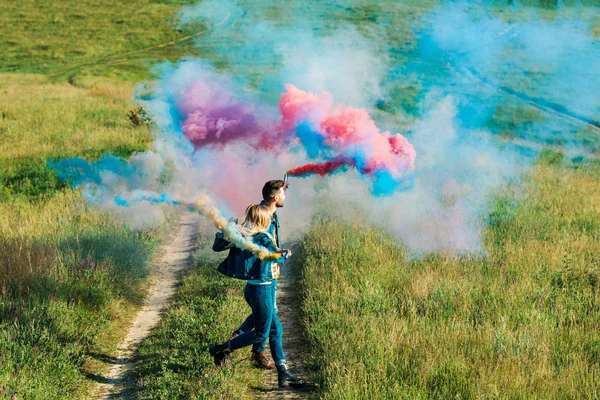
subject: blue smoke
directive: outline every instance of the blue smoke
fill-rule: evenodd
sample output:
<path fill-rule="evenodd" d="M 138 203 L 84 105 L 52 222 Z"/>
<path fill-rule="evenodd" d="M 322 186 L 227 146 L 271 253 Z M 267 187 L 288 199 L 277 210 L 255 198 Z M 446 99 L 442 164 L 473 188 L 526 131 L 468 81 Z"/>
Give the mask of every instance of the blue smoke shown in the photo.
<path fill-rule="evenodd" d="M 313 130 L 308 123 L 304 123 L 299 125 L 296 129 L 296 133 L 309 158 L 315 159 L 321 156 L 329 156 L 329 152 L 328 152 L 324 142 L 324 137 Z"/>
<path fill-rule="evenodd" d="M 409 138 L 417 150 L 416 174 L 399 183 L 383 172 L 377 175 L 368 197 L 386 195 L 392 204 L 385 217 L 412 248 L 428 251 L 443 248 L 467 251 L 479 249 L 480 222 L 487 211 L 489 195 L 521 174 L 545 146 L 558 146 L 578 157 L 600 152 L 600 131 L 593 125 L 600 120 L 600 43 L 590 27 L 600 14 L 596 7 L 565 7 L 543 13 L 521 6 L 503 6 L 496 2 L 423 2 L 413 5 L 394 3 L 388 11 L 372 2 L 347 0 L 340 2 L 251 2 L 239 1 L 205 2 L 181 9 L 180 24 L 204 22 L 209 29 L 196 38 L 196 47 L 204 61 L 188 59 L 175 63 L 161 63 L 153 69 L 159 80 L 149 87 L 139 86 L 134 97 L 156 120 L 154 151 L 125 162 L 107 154 L 94 164 L 79 158 L 48 162 L 64 178 L 83 190 L 85 196 L 97 202 L 126 207 L 134 203 L 172 203 L 168 195 L 188 189 L 203 190 L 218 182 L 219 174 L 208 174 L 220 160 L 213 152 L 195 151 L 182 133 L 180 123 L 185 116 L 180 115 L 175 100 L 188 83 L 199 77 L 220 81 L 224 86 L 239 85 L 252 91 L 252 98 L 274 107 L 286 81 L 313 92 L 330 91 L 337 100 L 372 111 L 378 125 L 400 132 L 410 130 Z M 331 155 L 312 131 L 303 127 L 298 131 L 303 149 L 311 160 Z M 441 217 L 435 238 L 426 237 L 428 231 L 414 228 L 437 215 Z M 161 184 L 162 172 L 169 169 L 168 163 L 175 164 L 174 184 Z M 410 15 L 410 24 L 393 19 Z M 467 237 L 468 241 L 455 241 L 455 236 Z M 407 191 L 396 194 L 391 187 Z"/>
<path fill-rule="evenodd" d="M 420 98 L 435 89 L 454 97 L 458 104 L 458 120 L 465 129 L 485 128 L 505 137 L 531 141 L 530 150 L 546 145 L 567 146 L 581 152 L 599 152 L 600 140 L 595 140 L 590 147 L 590 128 L 600 134 L 600 70 L 593 66 L 600 65 L 600 44 L 590 30 L 590 22 L 600 15 L 598 8 L 564 9 L 555 10 L 552 18 L 542 17 L 536 10 L 519 7 L 491 8 L 484 2 L 470 3 L 444 3 L 425 15 L 415 31 L 418 45 L 409 56 L 409 62 L 394 71 L 395 79 L 408 79 L 417 70 L 420 75 Z"/>
<path fill-rule="evenodd" d="M 415 183 L 415 175 L 413 174 L 401 179 L 394 178 L 387 169 L 374 172 L 373 176 L 372 193 L 376 196 L 392 196 L 394 193 L 407 191 L 413 188 Z"/>
<path fill-rule="evenodd" d="M 123 193 L 119 193 L 114 199 L 114 203 L 122 207 L 129 207 L 137 203 L 145 201 L 154 204 L 181 205 L 183 204 L 179 201 L 174 199 L 170 196 L 168 194 L 162 193 L 153 194 L 142 191 L 134 191 L 131 195 L 126 198 Z"/>
<path fill-rule="evenodd" d="M 87 183 L 92 183 L 98 185 L 102 183 L 101 172 L 109 172 L 119 177 L 123 177 L 133 185 L 142 177 L 143 172 L 135 166 L 125 162 L 111 154 L 105 154 L 96 162 L 89 162 L 79 157 L 55 161 L 50 159 L 46 162 L 51 169 L 55 169 L 60 180 L 70 181 L 73 187 L 77 187 Z"/>
<path fill-rule="evenodd" d="M 59 161 L 48 160 L 49 167 L 56 170 L 60 179 L 71 182 L 72 187 L 81 189 L 84 196 L 92 203 L 99 205 L 105 205 L 110 202 L 120 207 L 127 207 L 142 202 L 147 202 L 151 204 L 158 204 L 181 205 L 168 194 L 155 192 L 141 188 L 149 186 L 145 182 L 147 177 L 146 172 L 141 166 L 129 161 L 124 161 L 110 154 L 105 154 L 96 162 L 90 162 L 78 157 Z"/>

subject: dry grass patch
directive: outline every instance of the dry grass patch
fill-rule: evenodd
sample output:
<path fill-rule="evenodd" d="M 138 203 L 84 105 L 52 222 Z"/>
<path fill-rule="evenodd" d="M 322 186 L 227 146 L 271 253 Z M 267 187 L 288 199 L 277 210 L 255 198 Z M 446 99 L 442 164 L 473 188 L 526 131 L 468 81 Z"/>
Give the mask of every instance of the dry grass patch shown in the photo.
<path fill-rule="evenodd" d="M 65 157 L 86 154 L 98 156 L 105 149 L 132 151 L 137 150 L 145 150 L 152 139 L 148 127 L 133 126 L 126 116 L 127 111 L 131 108 L 130 99 L 134 84 L 108 81 L 89 81 L 86 87 L 76 87 L 67 83 L 51 83 L 46 77 L 35 75 L 4 74 L 0 75 L 0 151 L 2 162 L 21 159 L 43 159 L 49 157 Z"/>

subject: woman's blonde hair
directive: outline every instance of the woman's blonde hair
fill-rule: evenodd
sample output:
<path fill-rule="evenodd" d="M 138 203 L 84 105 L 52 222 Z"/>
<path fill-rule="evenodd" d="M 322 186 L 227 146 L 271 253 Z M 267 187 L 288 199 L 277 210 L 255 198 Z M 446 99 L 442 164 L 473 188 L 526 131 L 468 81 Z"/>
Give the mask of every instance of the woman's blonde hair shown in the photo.
<path fill-rule="evenodd" d="M 248 236 L 253 235 L 259 232 L 265 232 L 269 229 L 271 222 L 271 216 L 265 207 L 258 205 L 252 205 L 246 208 L 244 221 L 242 222 L 240 231 L 243 235 Z"/>

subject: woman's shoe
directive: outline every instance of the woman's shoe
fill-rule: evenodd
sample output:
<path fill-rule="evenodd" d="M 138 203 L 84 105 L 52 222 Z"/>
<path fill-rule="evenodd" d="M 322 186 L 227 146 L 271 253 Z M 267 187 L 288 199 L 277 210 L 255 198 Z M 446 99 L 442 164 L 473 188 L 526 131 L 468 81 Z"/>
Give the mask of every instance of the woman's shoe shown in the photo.
<path fill-rule="evenodd" d="M 225 344 L 218 344 L 209 347 L 209 353 L 213 358 L 216 366 L 224 366 L 226 358 L 228 358 L 231 351 Z"/>
<path fill-rule="evenodd" d="M 278 378 L 278 384 L 279 388 L 284 388 L 288 387 L 297 388 L 303 387 L 305 385 L 305 381 L 301 378 L 295 376 L 291 373 L 289 368 L 286 363 L 277 366 Z"/>

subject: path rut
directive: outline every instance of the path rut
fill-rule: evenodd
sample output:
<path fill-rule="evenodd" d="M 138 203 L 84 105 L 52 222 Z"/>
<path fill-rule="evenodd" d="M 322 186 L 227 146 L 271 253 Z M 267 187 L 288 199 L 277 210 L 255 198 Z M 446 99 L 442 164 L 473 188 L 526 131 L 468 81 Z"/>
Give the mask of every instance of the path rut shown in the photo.
<path fill-rule="evenodd" d="M 118 353 L 109 370 L 102 379 L 93 392 L 93 397 L 99 399 L 125 398 L 130 397 L 128 391 L 130 384 L 129 374 L 134 366 L 133 362 L 136 351 L 141 343 L 150 333 L 160 320 L 162 311 L 169 303 L 178 286 L 180 274 L 189 264 L 196 246 L 200 216 L 196 214 L 186 214 L 181 217 L 179 225 L 167 238 L 163 243 L 155 259 L 158 264 L 158 268 L 152 272 L 152 286 L 142 308 L 137 315 L 125 338 L 118 347 Z"/>
<path fill-rule="evenodd" d="M 284 265 L 281 270 L 281 274 L 278 284 L 277 300 L 278 314 L 284 330 L 283 341 L 283 346 L 286 356 L 288 364 L 295 375 L 307 378 L 304 369 L 303 339 L 302 330 L 300 323 L 300 302 L 297 282 L 299 278 L 297 266 L 292 264 L 291 266 Z M 257 397 L 262 400 L 271 400 L 308 399 L 311 388 L 307 388 L 302 390 L 294 389 L 278 389 L 277 374 L 275 371 L 266 371 L 264 387 Z"/>

